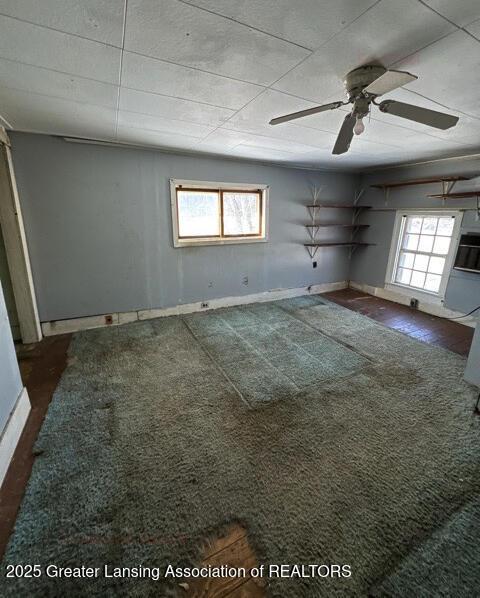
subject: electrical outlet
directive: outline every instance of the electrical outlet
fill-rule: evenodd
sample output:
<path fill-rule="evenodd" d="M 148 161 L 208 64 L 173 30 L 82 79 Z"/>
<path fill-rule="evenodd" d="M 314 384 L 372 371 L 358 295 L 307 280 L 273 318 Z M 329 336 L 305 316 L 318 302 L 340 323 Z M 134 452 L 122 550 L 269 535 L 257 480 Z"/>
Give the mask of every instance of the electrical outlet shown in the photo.
<path fill-rule="evenodd" d="M 249 281 L 248 276 L 244 276 L 242 280 L 243 285 L 248 286 Z"/>
<path fill-rule="evenodd" d="M 201 304 L 201 308 L 204 309 L 208 308 L 209 307 L 209 303 L 207 302 L 202 302 Z"/>
<path fill-rule="evenodd" d="M 418 299 L 412 298 L 410 300 L 410 307 L 414 309 L 417 309 L 418 307 Z"/>

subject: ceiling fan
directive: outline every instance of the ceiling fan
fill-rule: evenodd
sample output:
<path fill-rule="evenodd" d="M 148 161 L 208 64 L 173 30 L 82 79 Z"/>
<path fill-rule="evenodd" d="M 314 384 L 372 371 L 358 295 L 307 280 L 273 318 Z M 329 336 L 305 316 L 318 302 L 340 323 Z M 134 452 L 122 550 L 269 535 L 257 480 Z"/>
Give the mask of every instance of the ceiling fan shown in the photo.
<path fill-rule="evenodd" d="M 348 151 L 354 134 L 359 135 L 364 131 L 365 127 L 362 119 L 369 114 L 371 104 L 377 105 L 380 111 L 436 128 L 444 130 L 456 125 L 458 117 L 394 100 L 385 100 L 378 103 L 376 98 L 418 79 L 416 76 L 404 71 L 388 70 L 381 66 L 373 65 L 366 65 L 349 72 L 346 76 L 344 82 L 348 98 L 348 101 L 338 101 L 288 114 L 271 120 L 270 124 L 275 125 L 322 112 L 336 109 L 344 105 L 353 104 L 352 110 L 345 117 L 332 152 L 334 154 L 342 154 Z"/>

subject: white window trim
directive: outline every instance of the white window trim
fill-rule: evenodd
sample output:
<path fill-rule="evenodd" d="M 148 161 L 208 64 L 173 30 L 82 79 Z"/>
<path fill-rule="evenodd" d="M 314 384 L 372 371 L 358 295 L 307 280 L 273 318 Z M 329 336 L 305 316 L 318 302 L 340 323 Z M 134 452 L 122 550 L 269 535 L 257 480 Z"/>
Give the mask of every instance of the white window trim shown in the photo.
<path fill-rule="evenodd" d="M 202 181 L 179 179 L 170 179 L 171 209 L 171 214 L 173 234 L 173 245 L 177 248 L 183 247 L 202 246 L 256 243 L 264 243 L 268 241 L 269 207 L 269 186 L 264 184 L 258 184 L 232 183 L 208 181 Z M 241 237 L 227 238 L 220 239 L 216 237 L 196 239 L 180 239 L 178 228 L 178 214 L 177 209 L 176 190 L 179 185 L 189 187 L 213 189 L 233 189 L 249 191 L 262 191 L 262 229 L 266 233 L 260 237 Z"/>
<path fill-rule="evenodd" d="M 439 304 L 443 303 L 446 289 L 452 268 L 455 256 L 455 250 L 458 244 L 463 212 L 459 211 L 445 210 L 433 210 L 426 208 L 427 209 L 405 210 L 397 210 L 396 215 L 389 256 L 385 284 L 385 288 L 414 298 L 426 300 L 428 298 L 429 302 Z M 428 216 L 441 217 L 454 217 L 455 219 L 449 251 L 446 257 L 444 272 L 438 293 L 432 292 L 402 284 L 394 281 L 394 277 L 396 269 L 401 239 L 403 216 L 414 216 L 420 214 L 428 214 Z"/>

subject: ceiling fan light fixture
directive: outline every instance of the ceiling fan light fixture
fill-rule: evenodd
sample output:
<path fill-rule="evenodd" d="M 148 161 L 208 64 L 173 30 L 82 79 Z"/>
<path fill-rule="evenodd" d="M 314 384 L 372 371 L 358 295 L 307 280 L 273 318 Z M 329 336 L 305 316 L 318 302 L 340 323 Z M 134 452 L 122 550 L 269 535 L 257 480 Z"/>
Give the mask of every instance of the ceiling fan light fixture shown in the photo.
<path fill-rule="evenodd" d="M 363 122 L 363 118 L 357 116 L 355 126 L 354 124 L 353 131 L 357 136 L 363 133 L 365 129 L 365 126 Z"/>

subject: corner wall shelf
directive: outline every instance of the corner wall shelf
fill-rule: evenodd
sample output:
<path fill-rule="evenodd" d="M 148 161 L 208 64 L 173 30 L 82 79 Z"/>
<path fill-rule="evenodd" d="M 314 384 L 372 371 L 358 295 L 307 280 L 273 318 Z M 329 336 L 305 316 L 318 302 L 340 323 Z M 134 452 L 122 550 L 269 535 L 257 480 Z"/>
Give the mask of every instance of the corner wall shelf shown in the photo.
<path fill-rule="evenodd" d="M 371 187 L 382 189 L 389 188 L 394 188 L 406 186 L 418 185 L 431 184 L 439 182 L 442 183 L 456 182 L 461 181 L 470 180 L 471 177 L 467 176 L 449 176 L 439 177 L 416 179 L 400 181 L 387 182 L 383 183 L 372 184 Z"/>
<path fill-rule="evenodd" d="M 353 204 L 323 203 L 318 203 L 318 199 L 320 194 L 320 189 L 314 187 L 313 192 L 313 203 L 306 206 L 311 218 L 311 223 L 305 225 L 310 237 L 310 242 L 304 244 L 312 260 L 314 259 L 319 248 L 324 247 L 350 247 L 350 256 L 356 247 L 371 245 L 368 243 L 360 242 L 355 240 L 355 235 L 361 230 L 367 229 L 370 225 L 358 224 L 356 221 L 360 213 L 364 210 L 370 209 L 371 206 L 358 205 L 358 201 L 363 193 L 363 190 L 355 196 Z M 353 212 L 352 222 L 348 223 L 324 223 L 316 221 L 321 209 L 336 209 L 349 210 Z M 317 236 L 320 230 L 329 229 L 335 228 L 351 230 L 350 241 L 318 241 Z"/>
<path fill-rule="evenodd" d="M 469 191 L 453 193 L 446 193 L 429 195 L 428 197 L 446 200 L 447 199 L 457 199 L 472 198 L 476 198 L 477 221 L 480 217 L 480 190 L 475 191 Z"/>
<path fill-rule="evenodd" d="M 349 242 L 324 242 L 308 243 L 304 243 L 305 247 L 317 247 L 338 246 L 370 246 L 374 244 L 363 242 L 359 242 L 351 241 Z"/>
<path fill-rule="evenodd" d="M 310 224 L 304 225 L 308 228 L 326 228 L 330 227 L 341 228 L 367 228 L 371 225 L 363 224 L 349 224 L 333 223 L 329 224 L 329 223 L 322 224 L 318 223 L 320 224 Z"/>
<path fill-rule="evenodd" d="M 480 197 L 480 190 L 476 191 L 470 191 L 453 193 L 439 194 L 434 194 L 427 196 L 433 198 L 443 198 L 448 199 L 446 198 L 457 199 L 465 198 Z"/>
<path fill-rule="evenodd" d="M 448 175 L 446 176 L 441 176 L 429 178 L 414 179 L 401 181 L 395 181 L 382 183 L 372 184 L 371 187 L 383 190 L 385 199 L 385 205 L 387 205 L 389 197 L 389 193 L 391 189 L 409 186 L 422 185 L 427 185 L 437 183 L 441 183 L 442 195 L 446 195 L 450 194 L 454 186 L 457 182 L 470 180 L 473 176 L 455 175 Z"/>
<path fill-rule="evenodd" d="M 312 205 L 307 205 L 307 208 L 312 209 L 310 208 L 317 209 L 325 208 L 344 209 L 368 209 L 372 207 L 372 206 L 357 205 L 351 204 L 310 204 Z"/>

